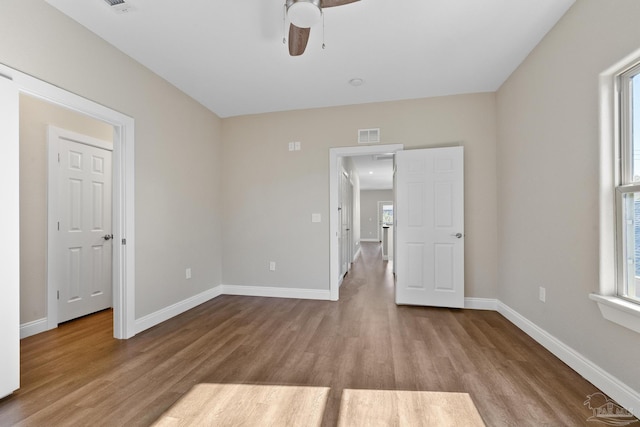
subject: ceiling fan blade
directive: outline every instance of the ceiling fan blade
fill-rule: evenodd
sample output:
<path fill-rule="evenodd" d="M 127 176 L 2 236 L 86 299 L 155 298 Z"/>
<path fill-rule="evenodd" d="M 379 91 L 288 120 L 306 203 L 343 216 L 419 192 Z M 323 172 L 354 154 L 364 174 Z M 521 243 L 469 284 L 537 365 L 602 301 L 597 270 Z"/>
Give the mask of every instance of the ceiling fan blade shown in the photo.
<path fill-rule="evenodd" d="M 305 51 L 308 41 L 310 33 L 310 28 L 301 28 L 291 24 L 289 31 L 289 52 L 291 56 L 297 56 L 301 55 Z"/>
<path fill-rule="evenodd" d="M 355 2 L 360 0 L 321 0 L 321 8 L 325 8 L 339 6 L 344 5 Z"/>

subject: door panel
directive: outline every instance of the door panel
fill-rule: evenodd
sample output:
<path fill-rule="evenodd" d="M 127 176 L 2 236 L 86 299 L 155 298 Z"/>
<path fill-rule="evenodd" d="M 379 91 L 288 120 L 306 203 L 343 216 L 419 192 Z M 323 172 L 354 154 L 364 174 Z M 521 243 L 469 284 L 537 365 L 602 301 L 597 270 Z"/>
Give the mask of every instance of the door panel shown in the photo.
<path fill-rule="evenodd" d="M 403 304 L 457 307 L 464 307 L 464 248 L 463 165 L 463 147 L 400 151 L 396 153 L 396 216 L 397 250 L 395 259 L 397 276 L 396 291 L 396 303 Z"/>
<path fill-rule="evenodd" d="M 425 245 L 420 243 L 408 243 L 406 247 L 407 251 L 407 255 L 406 260 L 403 260 L 406 265 L 406 270 L 407 275 L 406 280 L 406 284 L 407 288 L 420 289 L 424 289 L 424 276 L 423 261 L 425 258 Z"/>
<path fill-rule="evenodd" d="M 0 141 L 2 145 L 2 156 L 0 156 L 0 197 L 2 201 L 0 212 L 0 284 L 2 288 L 2 296 L 0 300 L 0 398 L 10 394 L 19 388 L 20 355 L 19 351 L 19 328 L 20 324 L 19 313 L 20 268 L 19 249 L 20 245 L 19 236 L 19 140 L 18 91 L 13 82 L 0 75 Z"/>
<path fill-rule="evenodd" d="M 59 228 L 55 253 L 63 255 L 53 261 L 58 265 L 56 285 L 59 291 L 58 310 L 58 323 L 89 314 L 112 306 L 112 279 L 111 275 L 112 255 L 112 241 L 109 237 L 111 233 L 111 151 L 84 143 L 93 141 L 89 138 L 74 134 L 72 139 L 55 133 L 52 142 L 58 151 L 59 158 L 57 182 L 58 186 L 58 199 L 57 214 L 59 221 Z"/>
<path fill-rule="evenodd" d="M 434 244 L 434 263 L 435 279 L 434 288 L 440 291 L 455 291 L 454 276 L 455 278 L 454 270 L 454 265 L 453 261 L 455 257 L 454 248 L 454 244 Z"/>

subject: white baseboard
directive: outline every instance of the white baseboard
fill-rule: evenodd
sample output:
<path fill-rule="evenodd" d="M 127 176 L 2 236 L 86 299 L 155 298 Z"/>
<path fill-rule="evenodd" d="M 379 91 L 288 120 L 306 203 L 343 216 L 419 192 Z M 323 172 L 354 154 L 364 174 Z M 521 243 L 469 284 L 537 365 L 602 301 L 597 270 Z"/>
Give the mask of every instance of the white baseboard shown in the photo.
<path fill-rule="evenodd" d="M 273 287 L 253 286 L 226 285 L 222 285 L 223 290 L 223 294 L 230 295 L 253 296 L 287 298 L 302 299 L 325 300 L 330 300 L 330 290 L 325 290 L 290 288 Z"/>
<path fill-rule="evenodd" d="M 353 255 L 353 259 L 352 262 L 356 262 L 357 258 L 361 255 L 361 247 L 359 246 L 354 256 Z"/>
<path fill-rule="evenodd" d="M 376 238 L 372 239 L 360 239 L 361 242 L 371 242 L 380 243 L 380 240 Z"/>
<path fill-rule="evenodd" d="M 137 334 L 195 307 L 216 297 L 222 294 L 222 286 L 217 286 L 208 290 L 189 298 L 162 309 L 138 319 L 135 322 L 135 333 Z"/>
<path fill-rule="evenodd" d="M 495 299 L 485 298 L 465 297 L 464 300 L 464 309 L 487 310 L 497 311 L 498 301 Z"/>
<path fill-rule="evenodd" d="M 20 325 L 20 339 L 22 339 L 30 336 L 35 335 L 48 330 L 48 322 L 47 318 L 43 318 L 28 322 Z"/>
<path fill-rule="evenodd" d="M 576 351 L 508 306 L 498 300 L 497 311 L 574 370 L 636 416 L 640 416 L 640 394 L 615 377 L 610 374 Z"/>

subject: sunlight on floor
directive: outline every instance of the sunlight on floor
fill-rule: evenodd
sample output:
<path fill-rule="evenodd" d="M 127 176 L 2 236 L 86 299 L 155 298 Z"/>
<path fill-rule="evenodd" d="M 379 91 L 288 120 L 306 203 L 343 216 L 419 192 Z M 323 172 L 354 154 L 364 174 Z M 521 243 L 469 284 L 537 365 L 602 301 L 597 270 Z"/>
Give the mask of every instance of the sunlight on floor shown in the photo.
<path fill-rule="evenodd" d="M 175 426 L 321 426 L 330 389 L 325 387 L 231 384 L 199 384 L 194 387 L 158 419 L 154 426 L 158 427 Z M 429 392 L 423 391 L 367 390 L 345 389 L 342 393 L 338 425 L 342 427 L 361 426 L 463 426 L 468 427 L 485 426 L 470 396 L 466 393 Z"/>
<path fill-rule="evenodd" d="M 339 421 L 338 425 L 342 427 L 363 426 L 436 426 L 440 427 L 451 426 L 459 426 L 472 427 L 485 425 L 468 393 L 459 393 L 416 391 L 373 390 L 357 390 L 345 389 L 342 394 Z"/>
<path fill-rule="evenodd" d="M 263 426 L 268 425 L 279 426 L 317 426 L 321 424 L 329 390 L 327 387 L 312 387 L 232 384 L 199 384 L 194 387 L 165 413 L 160 418 L 153 426 L 161 426 Z"/>

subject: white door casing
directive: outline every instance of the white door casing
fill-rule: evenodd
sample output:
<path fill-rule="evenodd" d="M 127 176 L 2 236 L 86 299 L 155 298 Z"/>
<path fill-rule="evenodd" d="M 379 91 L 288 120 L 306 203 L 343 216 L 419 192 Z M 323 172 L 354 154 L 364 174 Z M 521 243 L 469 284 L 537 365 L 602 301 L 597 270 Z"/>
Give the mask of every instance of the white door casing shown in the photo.
<path fill-rule="evenodd" d="M 0 156 L 0 197 L 2 204 L 0 211 L 0 284 L 3 288 L 0 303 L 0 398 L 8 395 L 19 388 L 20 378 L 19 293 L 20 289 L 19 228 L 19 164 L 19 91 L 14 83 L 0 74 L 0 142 L 2 146 L 2 156 Z"/>
<path fill-rule="evenodd" d="M 338 209 L 340 210 L 340 234 L 339 238 L 340 246 L 340 274 L 342 278 L 349 270 L 352 256 L 352 245 L 351 241 L 352 231 L 352 209 L 353 189 L 348 175 L 345 169 L 341 167 L 340 176 L 340 205 Z"/>
<path fill-rule="evenodd" d="M 49 287 L 53 287 L 56 292 L 48 292 L 58 298 L 58 302 L 48 306 L 58 309 L 57 313 L 51 312 L 47 315 L 59 323 L 89 314 L 112 306 L 112 226 L 111 222 L 112 172 L 112 143 L 50 126 L 48 130 L 49 146 L 49 214 L 55 217 L 48 222 L 57 226 L 49 232 L 48 264 L 51 271 Z"/>
<path fill-rule="evenodd" d="M 0 63 L 0 77 L 7 76 L 13 81 L 19 93 L 23 93 L 66 108 L 113 125 L 114 129 L 113 154 L 113 233 L 115 237 L 113 248 L 114 316 L 114 337 L 124 339 L 134 336 L 137 331 L 135 319 L 135 125 L 134 119 L 114 110 L 4 65 Z M 12 158 L 12 151 L 4 151 L 2 167 L 1 178 L 18 169 L 18 157 Z M 1 187 L 7 185 L 7 192 L 12 191 L 17 195 L 19 191 L 19 180 L 16 174 L 15 180 L 3 179 Z M 2 240 L 3 244 L 11 245 L 11 253 L 19 257 L 19 240 L 12 242 L 10 233 Z M 14 118 L 8 113 L 2 115 L 3 123 L 9 125 L 8 121 L 12 120 L 18 130 L 18 112 Z M 7 219 L 4 225 L 11 226 L 15 233 L 19 233 L 18 228 Z M 2 209 L 4 215 L 10 215 L 13 211 L 9 209 Z M 47 319 L 47 327 L 51 329 L 57 327 Z M 3 262 L 10 263 L 11 257 L 6 257 Z M 4 200 L 11 200 L 8 192 L 6 199 L 3 191 Z M 19 302 L 16 301 L 15 310 L 19 310 Z M 16 215 L 19 215 L 18 206 L 16 202 Z M 19 333 L 15 345 L 19 346 Z M 16 143 L 16 151 L 20 143 Z M 12 297 L 6 293 L 6 298 Z"/>
<path fill-rule="evenodd" d="M 396 251 L 396 304 L 464 308 L 464 210 L 463 147 L 440 148 L 402 151 L 396 153 L 396 192 L 395 217 L 397 242 Z"/>
<path fill-rule="evenodd" d="M 377 154 L 394 153 L 403 148 L 403 144 L 381 144 L 383 145 L 360 146 L 332 148 L 329 151 L 329 220 L 330 262 L 330 299 L 336 302 L 339 298 L 340 271 L 339 216 L 339 178 L 340 162 L 344 157 Z"/>

